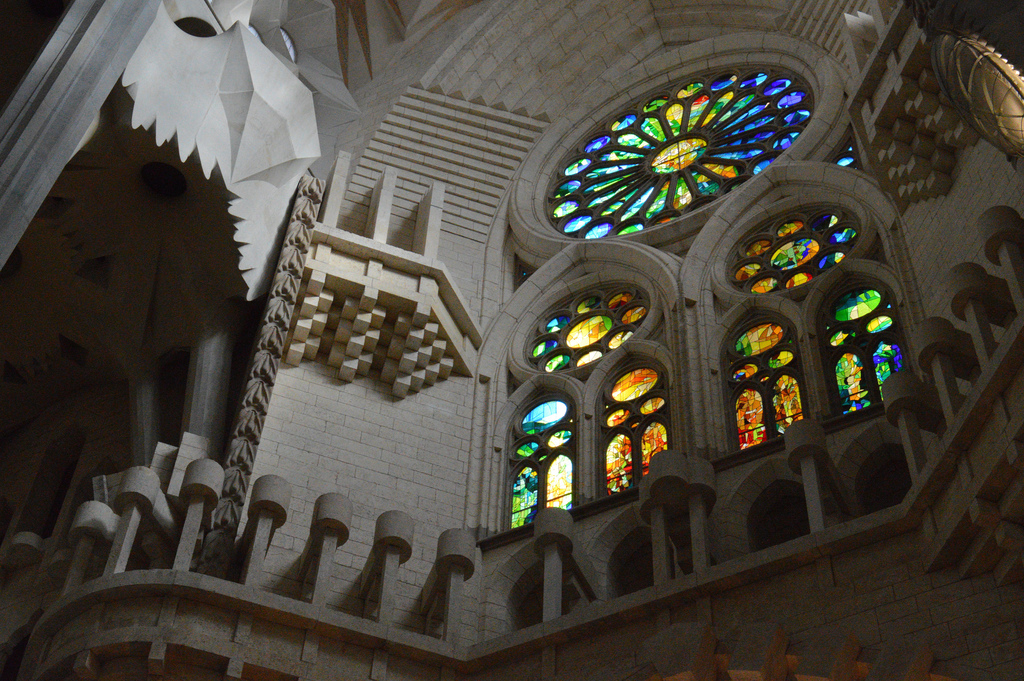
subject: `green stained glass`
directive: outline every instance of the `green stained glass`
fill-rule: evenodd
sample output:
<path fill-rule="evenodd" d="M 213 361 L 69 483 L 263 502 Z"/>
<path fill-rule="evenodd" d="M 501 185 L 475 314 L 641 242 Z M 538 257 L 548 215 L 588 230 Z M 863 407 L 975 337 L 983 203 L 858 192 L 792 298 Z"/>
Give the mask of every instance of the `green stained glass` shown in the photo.
<path fill-rule="evenodd" d="M 787 427 L 797 420 L 802 419 L 802 410 L 799 386 L 795 378 L 791 376 L 786 375 L 779 378 L 775 384 L 773 394 L 773 405 L 775 412 L 775 421 L 778 432 L 783 433 Z"/>
<path fill-rule="evenodd" d="M 678 91 L 676 97 L 681 100 L 684 100 L 694 95 L 703 88 L 703 83 L 699 81 L 694 81 Z"/>
<path fill-rule="evenodd" d="M 768 362 L 770 368 L 775 369 L 780 368 L 789 364 L 794 360 L 794 354 L 788 350 L 781 350 L 771 357 Z"/>
<path fill-rule="evenodd" d="M 545 364 L 544 368 L 546 373 L 552 373 L 570 365 L 571 361 L 571 357 L 567 354 L 563 353 L 559 353 L 548 360 Z"/>
<path fill-rule="evenodd" d="M 655 370 L 647 368 L 641 368 L 629 372 L 620 377 L 613 386 L 611 393 L 612 398 L 617 402 L 624 402 L 631 401 L 640 397 L 653 389 L 658 380 L 658 375 Z"/>
<path fill-rule="evenodd" d="M 831 346 L 838 346 L 846 342 L 848 338 L 852 338 L 856 335 L 853 331 L 839 330 L 832 335 L 829 342 Z"/>
<path fill-rule="evenodd" d="M 670 182 L 666 181 L 662 186 L 655 199 L 646 212 L 646 217 L 649 219 L 659 212 L 664 208 Z"/>
<path fill-rule="evenodd" d="M 731 102 L 734 96 L 733 92 L 726 92 L 718 99 L 705 116 L 701 122 L 701 126 L 706 126 Z"/>
<path fill-rule="evenodd" d="M 567 201 L 555 208 L 553 212 L 554 217 L 559 218 L 567 216 L 574 211 L 579 208 L 579 204 L 574 201 Z"/>
<path fill-rule="evenodd" d="M 542 403 L 533 408 L 522 420 L 522 430 L 528 435 L 536 435 L 565 418 L 568 413 L 568 405 L 560 400 L 551 400 Z"/>
<path fill-rule="evenodd" d="M 667 99 L 660 97 L 652 100 L 644 107 L 644 111 L 649 113 L 657 110 L 666 104 Z"/>
<path fill-rule="evenodd" d="M 836 252 L 830 253 L 822 258 L 819 263 L 819 268 L 823 270 L 827 269 L 842 261 L 845 256 L 844 252 L 837 251 Z"/>
<path fill-rule="evenodd" d="M 738 113 L 744 110 L 754 99 L 757 96 L 752 94 L 744 97 L 738 101 L 723 115 L 719 121 L 720 125 L 726 123 Z"/>
<path fill-rule="evenodd" d="M 805 238 L 785 243 L 772 254 L 770 261 L 772 266 L 781 270 L 793 269 L 811 260 L 817 253 L 820 248 L 818 242 L 813 239 Z"/>
<path fill-rule="evenodd" d="M 609 316 L 599 315 L 584 320 L 572 328 L 566 338 L 566 346 L 576 349 L 585 347 L 598 341 L 612 329 L 613 321 Z"/>
<path fill-rule="evenodd" d="M 741 450 L 759 444 L 765 440 L 767 434 L 764 424 L 764 409 L 761 394 L 756 390 L 747 388 L 741 392 L 736 401 L 737 429 Z"/>
<path fill-rule="evenodd" d="M 531 456 L 537 452 L 539 448 L 539 444 L 531 441 L 523 444 L 517 449 L 516 454 L 521 457 L 526 458 Z"/>
<path fill-rule="evenodd" d="M 532 356 L 536 358 L 551 350 L 555 349 L 558 345 L 557 341 L 553 339 L 548 339 L 537 344 L 533 349 Z"/>
<path fill-rule="evenodd" d="M 591 311 L 600 305 L 601 299 L 597 296 L 589 296 L 578 304 L 576 311 L 577 313 L 582 314 Z"/>
<path fill-rule="evenodd" d="M 778 237 L 785 237 L 803 229 L 804 223 L 799 220 L 792 220 L 783 224 L 776 232 Z"/>
<path fill-rule="evenodd" d="M 549 466 L 546 481 L 547 497 L 545 506 L 568 509 L 572 507 L 572 461 L 566 456 L 562 455 L 557 457 Z"/>
<path fill-rule="evenodd" d="M 643 230 L 643 224 L 631 224 L 633 225 L 628 225 L 619 229 L 617 234 L 624 235 L 638 232 Z"/>
<path fill-rule="evenodd" d="M 893 325 L 893 321 L 891 317 L 882 315 L 870 320 L 867 324 L 867 331 L 870 333 L 877 333 L 888 329 Z"/>
<path fill-rule="evenodd" d="M 552 333 L 558 332 L 569 324 L 570 318 L 566 315 L 560 315 L 549 320 L 545 327 L 547 332 Z"/>
<path fill-rule="evenodd" d="M 698 190 L 703 194 L 707 195 L 711 195 L 717 192 L 721 184 L 699 173 L 694 173 L 694 180 L 696 181 Z"/>
<path fill-rule="evenodd" d="M 647 141 L 642 139 L 634 134 L 627 134 L 619 137 L 618 140 L 619 144 L 642 149 L 649 149 L 653 146 Z"/>
<path fill-rule="evenodd" d="M 753 327 L 746 332 L 740 335 L 736 342 L 735 348 L 737 352 L 748 357 L 758 355 L 770 349 L 782 341 L 784 334 L 782 327 L 773 323 L 765 323 Z"/>
<path fill-rule="evenodd" d="M 690 165 L 702 155 L 707 147 L 707 142 L 698 138 L 684 139 L 669 146 L 657 154 L 652 162 L 652 168 L 655 172 L 663 174 L 677 172 Z"/>
<path fill-rule="evenodd" d="M 633 162 L 606 167 L 595 168 L 587 173 L 586 177 L 591 179 L 623 172 L 624 171 L 632 169 L 637 164 Z"/>
<path fill-rule="evenodd" d="M 642 208 L 654 190 L 654 187 L 650 187 L 637 199 L 623 215 L 623 219 L 629 219 L 636 215 Z"/>
<path fill-rule="evenodd" d="M 557 199 L 566 196 L 579 189 L 581 183 L 577 180 L 572 180 L 561 185 L 556 189 L 554 195 Z"/>
<path fill-rule="evenodd" d="M 613 151 L 599 157 L 600 160 L 605 161 L 619 161 L 633 159 L 640 159 L 644 158 L 644 155 L 633 152 L 623 151 Z"/>
<path fill-rule="evenodd" d="M 532 468 L 524 468 L 515 478 L 512 485 L 512 511 L 511 528 L 520 527 L 532 521 L 538 509 L 538 478 L 537 471 Z"/>
<path fill-rule="evenodd" d="M 848 413 L 862 409 L 871 405 L 867 388 L 863 384 L 863 365 L 859 357 L 853 353 L 846 353 L 841 356 L 836 365 L 835 374 L 843 412 Z"/>
<path fill-rule="evenodd" d="M 572 437 L 572 432 L 568 430 L 562 430 L 555 433 L 548 439 L 547 446 L 552 449 L 558 448 L 564 445 L 570 441 Z"/>
<path fill-rule="evenodd" d="M 673 207 L 677 209 L 682 209 L 689 205 L 692 202 L 693 198 L 691 191 L 684 181 L 680 178 L 677 182 L 677 186 L 675 196 L 673 200 Z"/>
<path fill-rule="evenodd" d="M 642 122 L 641 129 L 647 134 L 659 141 L 664 142 L 666 138 L 663 128 L 659 120 L 654 117 L 648 117 Z"/>
<path fill-rule="evenodd" d="M 588 186 L 583 192 L 585 194 L 589 194 L 602 191 L 602 190 L 619 185 L 625 185 L 625 178 L 615 178 L 613 179 Z"/>
<path fill-rule="evenodd" d="M 672 132 L 674 135 L 678 136 L 682 130 L 682 123 L 685 112 L 684 107 L 679 104 L 674 104 L 666 110 L 665 114 Z"/>
<path fill-rule="evenodd" d="M 632 444 L 628 435 L 620 433 L 613 436 L 606 447 L 606 473 L 607 487 L 609 494 L 621 491 L 631 486 L 632 482 Z"/>
<path fill-rule="evenodd" d="M 839 298 L 833 309 L 833 316 L 838 321 L 852 321 L 865 316 L 877 308 L 881 302 L 881 294 L 875 289 L 863 289 L 846 294 Z"/>
<path fill-rule="evenodd" d="M 894 343 L 880 342 L 873 353 L 873 359 L 877 382 L 881 391 L 884 389 L 883 385 L 886 379 L 893 373 L 899 372 L 903 367 L 903 360 L 900 347 Z M 884 393 L 880 396 L 884 399 Z"/>
<path fill-rule="evenodd" d="M 690 110 L 687 127 L 687 132 L 691 132 L 697 128 L 697 122 L 700 118 L 710 100 L 707 96 L 702 96 L 690 103 Z"/>

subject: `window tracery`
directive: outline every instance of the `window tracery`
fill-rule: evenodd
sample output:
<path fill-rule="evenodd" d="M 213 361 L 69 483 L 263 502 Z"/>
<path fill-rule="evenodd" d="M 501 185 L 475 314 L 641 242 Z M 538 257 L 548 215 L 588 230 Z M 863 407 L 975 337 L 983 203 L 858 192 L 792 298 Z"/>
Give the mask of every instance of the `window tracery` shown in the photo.
<path fill-rule="evenodd" d="M 604 450 L 607 490 L 610 495 L 633 486 L 646 473 L 651 457 L 658 452 L 669 449 L 668 408 L 666 385 L 662 372 L 650 366 L 644 365 L 629 370 L 616 372 L 615 379 L 607 386 L 603 396 L 604 407 L 601 422 Z"/>
<path fill-rule="evenodd" d="M 859 225 L 852 215 L 833 207 L 795 211 L 786 217 L 764 223 L 740 242 L 730 267 L 733 284 L 738 288 L 758 294 L 794 288 L 804 285 L 824 271 L 842 261 L 854 246 L 859 236 Z"/>
<path fill-rule="evenodd" d="M 661 92 L 638 100 L 587 136 L 559 165 L 559 170 L 548 195 L 548 214 L 561 234 L 587 239 L 629 234 L 668 221 L 729 192 L 734 187 L 764 170 L 771 162 L 791 146 L 804 129 L 813 111 L 813 100 L 808 87 L 791 74 L 767 69 L 756 71 L 729 71 L 688 78 Z"/>
<path fill-rule="evenodd" d="M 798 351 L 790 330 L 779 324 L 769 321 L 758 321 L 739 334 L 727 352 L 728 368 L 728 395 L 736 416 L 736 432 L 740 449 L 745 449 L 765 442 L 782 434 L 789 425 L 803 417 Z"/>
<path fill-rule="evenodd" d="M 890 295 L 882 289 L 860 286 L 836 296 L 828 309 L 824 337 L 827 343 L 827 360 L 824 365 L 834 367 L 833 397 L 840 413 L 845 414 L 860 410 L 884 399 L 882 385 L 888 376 L 901 370 L 904 363 L 897 325 Z"/>
<path fill-rule="evenodd" d="M 512 473 L 510 486 L 511 527 L 515 528 L 530 523 L 542 504 L 547 507 L 571 508 L 573 500 L 573 453 L 576 433 L 574 412 L 568 399 L 560 396 L 549 396 L 532 402 L 514 422 L 511 438 L 513 442 L 510 462 Z"/>
<path fill-rule="evenodd" d="M 618 286 L 603 290 L 592 290 L 566 302 L 542 317 L 527 353 L 531 363 L 539 369 L 549 373 L 587 365 L 619 347 L 631 337 L 646 317 L 649 310 L 647 298 L 641 290 L 625 286 Z"/>

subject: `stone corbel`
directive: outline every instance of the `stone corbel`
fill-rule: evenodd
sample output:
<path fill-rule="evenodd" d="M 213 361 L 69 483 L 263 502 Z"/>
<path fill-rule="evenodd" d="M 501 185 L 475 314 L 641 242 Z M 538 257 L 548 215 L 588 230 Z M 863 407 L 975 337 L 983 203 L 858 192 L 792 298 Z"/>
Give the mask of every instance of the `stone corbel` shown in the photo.
<path fill-rule="evenodd" d="M 360 595 L 364 600 L 364 616 L 370 617 L 376 603 L 377 621 L 383 624 L 389 624 L 393 621 L 397 588 L 397 578 L 399 567 L 411 558 L 414 529 L 414 520 L 407 514 L 400 511 L 386 511 L 379 516 L 375 527 L 374 544 L 360 577 Z"/>
<path fill-rule="evenodd" d="M 450 640 L 458 630 L 463 608 L 463 590 L 464 582 L 473 576 L 475 569 L 475 537 L 466 529 L 450 529 L 441 533 L 438 539 L 436 560 L 425 583 L 420 599 L 420 611 L 425 617 L 425 629 L 428 634 L 435 619 L 440 619 L 442 623 L 441 636 L 442 640 Z"/>

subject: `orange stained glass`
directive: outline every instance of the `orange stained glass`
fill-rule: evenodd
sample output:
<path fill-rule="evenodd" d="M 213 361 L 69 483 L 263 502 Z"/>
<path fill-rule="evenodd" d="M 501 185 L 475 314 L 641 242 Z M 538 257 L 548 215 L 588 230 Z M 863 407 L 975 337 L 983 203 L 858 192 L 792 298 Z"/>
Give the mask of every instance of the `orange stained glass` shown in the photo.
<path fill-rule="evenodd" d="M 623 314 L 622 321 L 625 324 L 632 324 L 637 322 L 643 318 L 647 313 L 646 307 L 642 306 L 638 306 L 633 308 L 632 308 Z"/>
<path fill-rule="evenodd" d="M 654 454 L 668 449 L 667 436 L 667 430 L 663 423 L 657 422 L 653 422 L 646 428 L 641 437 L 641 448 L 643 468 L 646 472 L 650 459 Z"/>
<path fill-rule="evenodd" d="M 608 304 L 609 309 L 614 310 L 627 304 L 633 299 L 633 295 L 628 292 L 624 292 L 617 294 L 611 298 Z"/>
<path fill-rule="evenodd" d="M 771 257 L 770 262 L 772 266 L 781 270 L 785 270 L 800 266 L 812 259 L 818 253 L 820 246 L 816 240 L 805 238 L 785 243 L 776 250 Z"/>
<path fill-rule="evenodd" d="M 622 343 L 629 339 L 633 335 L 633 331 L 621 331 L 615 334 L 608 343 L 609 349 L 615 349 L 622 345 Z"/>
<path fill-rule="evenodd" d="M 760 255 L 766 252 L 771 246 L 771 241 L 767 240 L 758 240 L 749 245 L 746 250 L 746 255 L 749 257 Z"/>
<path fill-rule="evenodd" d="M 753 364 L 745 364 L 734 371 L 733 380 L 740 381 L 753 376 L 758 372 L 758 367 Z"/>
<path fill-rule="evenodd" d="M 596 296 L 591 296 L 578 304 L 576 313 L 583 314 L 592 310 L 600 304 L 600 298 Z"/>
<path fill-rule="evenodd" d="M 729 179 L 737 177 L 740 172 L 736 166 L 717 164 L 705 164 L 704 167 L 708 170 L 724 178 Z"/>
<path fill-rule="evenodd" d="M 615 427 L 622 424 L 630 415 L 630 411 L 624 408 L 620 408 L 608 415 L 606 422 L 609 427 Z"/>
<path fill-rule="evenodd" d="M 802 410 L 799 385 L 796 379 L 792 376 L 784 375 L 777 380 L 774 387 L 773 402 L 777 432 L 783 433 L 789 425 L 802 418 Z"/>
<path fill-rule="evenodd" d="M 658 374 L 655 370 L 648 368 L 640 368 L 629 372 L 619 378 L 615 383 L 611 392 L 613 399 L 618 402 L 631 401 L 640 397 L 650 391 L 658 381 Z"/>
<path fill-rule="evenodd" d="M 632 480 L 632 447 L 629 435 L 620 433 L 615 435 L 609 442 L 606 451 L 606 471 L 607 489 L 610 494 L 618 492 L 631 486 Z"/>
<path fill-rule="evenodd" d="M 751 290 L 752 292 L 761 294 L 770 292 L 774 290 L 778 287 L 778 281 L 772 277 L 767 277 L 762 279 L 761 279 L 751 285 Z"/>
<path fill-rule="evenodd" d="M 557 457 L 551 464 L 547 472 L 546 485 L 546 506 L 568 509 L 572 507 L 572 461 L 566 456 L 562 455 Z"/>
<path fill-rule="evenodd" d="M 699 138 L 692 138 L 680 141 L 670 145 L 661 151 L 652 161 L 652 169 L 657 173 L 671 173 L 679 171 L 689 166 L 699 158 L 707 147 L 707 142 Z"/>
<path fill-rule="evenodd" d="M 581 348 L 592 344 L 598 341 L 608 333 L 612 327 L 613 323 L 610 317 L 602 315 L 597 315 L 586 319 L 575 326 L 570 330 L 566 338 L 566 344 L 571 348 Z"/>
<path fill-rule="evenodd" d="M 804 223 L 798 219 L 784 223 L 777 231 L 777 236 L 784 237 L 799 231 L 804 228 Z"/>
<path fill-rule="evenodd" d="M 735 272 L 735 279 L 738 281 L 744 281 L 750 278 L 759 272 L 763 267 L 758 263 L 749 263 L 742 266 Z"/>
<path fill-rule="evenodd" d="M 804 272 L 800 272 L 795 274 L 787 280 L 785 285 L 787 289 L 795 288 L 811 281 L 812 275 Z"/>
<path fill-rule="evenodd" d="M 759 444 L 766 439 L 766 431 L 764 425 L 764 414 L 763 403 L 760 393 L 753 389 L 745 389 L 739 395 L 736 402 L 737 426 L 740 448 L 744 449 Z"/>
<path fill-rule="evenodd" d="M 665 400 L 660 397 L 653 397 L 642 404 L 640 408 L 641 413 L 645 415 L 651 414 L 662 408 L 665 404 Z"/>
<path fill-rule="evenodd" d="M 595 350 L 587 353 L 580 357 L 577 362 L 577 366 L 583 366 L 587 364 L 591 363 L 595 361 L 601 357 L 603 353 L 599 351 Z"/>
<path fill-rule="evenodd" d="M 746 356 L 753 356 L 763 353 L 781 342 L 784 335 L 784 331 L 781 326 L 771 323 L 765 323 L 753 327 L 739 336 L 735 344 L 736 351 Z"/>

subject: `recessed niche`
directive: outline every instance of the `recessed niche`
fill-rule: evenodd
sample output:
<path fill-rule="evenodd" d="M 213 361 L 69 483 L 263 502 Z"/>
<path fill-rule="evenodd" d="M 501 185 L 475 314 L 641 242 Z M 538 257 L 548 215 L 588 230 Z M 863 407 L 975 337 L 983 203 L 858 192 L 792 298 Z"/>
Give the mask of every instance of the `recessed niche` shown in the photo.
<path fill-rule="evenodd" d="M 214 37 L 217 33 L 213 26 L 202 19 L 195 17 L 185 17 L 175 21 L 175 25 L 184 32 L 192 36 L 202 38 Z"/>
<path fill-rule="evenodd" d="M 37 14 L 48 19 L 53 19 L 61 16 L 65 6 L 63 0 L 28 0 L 29 7 Z"/>
<path fill-rule="evenodd" d="M 187 180 L 181 171 L 168 164 L 161 162 L 150 162 L 141 167 L 140 173 L 143 181 L 154 192 L 162 196 L 170 198 L 181 196 L 187 189 Z"/>
<path fill-rule="evenodd" d="M 19 247 L 16 246 L 8 259 L 0 269 L 0 281 L 8 279 L 14 276 L 20 269 L 22 265 L 23 257 Z"/>

